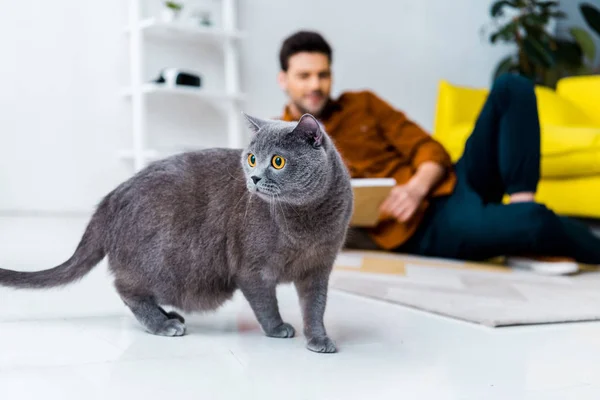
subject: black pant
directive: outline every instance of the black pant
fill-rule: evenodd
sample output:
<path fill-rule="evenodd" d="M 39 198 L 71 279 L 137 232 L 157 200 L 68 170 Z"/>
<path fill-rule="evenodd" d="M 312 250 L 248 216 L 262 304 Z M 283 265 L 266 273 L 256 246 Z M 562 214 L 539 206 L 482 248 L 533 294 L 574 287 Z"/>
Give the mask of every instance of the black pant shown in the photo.
<path fill-rule="evenodd" d="M 494 84 L 476 123 L 474 130 L 466 143 L 464 154 L 455 166 L 459 181 L 452 195 L 434 200 L 421 226 L 410 240 L 400 247 L 398 251 L 431 256 L 475 260 L 480 260 L 498 256 L 528 255 L 568 256 L 584 263 L 600 264 L 600 239 L 596 238 L 585 225 L 571 219 L 558 216 L 543 205 L 530 202 L 505 205 L 501 203 L 503 195 L 519 192 L 535 192 L 540 176 L 540 130 L 536 99 L 533 84 L 525 78 L 507 74 L 500 77 Z"/>

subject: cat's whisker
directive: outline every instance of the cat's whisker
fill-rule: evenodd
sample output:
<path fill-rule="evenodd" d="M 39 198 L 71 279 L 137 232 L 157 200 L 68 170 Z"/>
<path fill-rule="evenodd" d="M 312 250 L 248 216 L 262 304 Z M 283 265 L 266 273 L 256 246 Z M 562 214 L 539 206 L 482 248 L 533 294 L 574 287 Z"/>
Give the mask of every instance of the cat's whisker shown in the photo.
<path fill-rule="evenodd" d="M 293 204 L 288 204 L 290 203 L 286 204 L 285 205 L 285 206 L 291 208 L 295 213 L 298 217 L 301 217 L 300 212 L 299 214 L 296 208 Z"/>
<path fill-rule="evenodd" d="M 295 206 L 291 204 L 284 204 L 285 207 L 289 207 L 294 211 L 298 218 L 298 220 L 304 227 L 304 228 L 308 230 L 309 229 L 305 221 L 297 210 Z"/>
<path fill-rule="evenodd" d="M 271 215 L 274 215 L 275 211 L 274 197 L 275 196 L 271 194 L 270 206 L 271 208 Z"/>
<path fill-rule="evenodd" d="M 240 198 L 234 207 L 233 210 L 236 210 L 242 199 L 248 194 L 250 193 L 247 191 L 245 191 Z"/>
<path fill-rule="evenodd" d="M 245 179 L 240 178 L 238 177 L 234 177 L 236 176 L 232 175 L 228 168 L 225 168 L 225 170 L 231 178 L 237 181 L 244 182 L 245 182 Z"/>
<path fill-rule="evenodd" d="M 290 234 L 289 226 L 288 225 L 286 216 L 280 201 L 279 200 L 279 195 L 277 195 L 277 201 L 280 207 L 284 220 L 286 228 L 286 234 Z"/>
<path fill-rule="evenodd" d="M 244 216 L 243 222 L 245 225 L 247 215 L 250 202 L 252 200 L 253 194 L 249 192 L 248 193 L 250 194 L 248 198 L 247 199 L 246 210 Z"/>

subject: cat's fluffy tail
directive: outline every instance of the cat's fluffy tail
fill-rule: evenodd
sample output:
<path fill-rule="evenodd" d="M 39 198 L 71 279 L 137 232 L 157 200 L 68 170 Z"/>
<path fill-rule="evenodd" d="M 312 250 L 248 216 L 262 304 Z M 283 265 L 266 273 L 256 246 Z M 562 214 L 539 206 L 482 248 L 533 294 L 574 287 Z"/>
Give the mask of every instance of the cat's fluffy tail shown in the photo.
<path fill-rule="evenodd" d="M 98 207 L 91 219 L 85 231 L 79 244 L 71 258 L 57 267 L 46 270 L 33 272 L 11 271 L 13 270 L 0 269 L 0 286 L 4 286 L 16 288 L 50 288 L 65 285 L 80 279 L 93 269 L 105 256 L 104 241 L 104 237 L 103 233 L 106 229 L 106 221 L 109 213 L 108 200 L 105 198 Z"/>

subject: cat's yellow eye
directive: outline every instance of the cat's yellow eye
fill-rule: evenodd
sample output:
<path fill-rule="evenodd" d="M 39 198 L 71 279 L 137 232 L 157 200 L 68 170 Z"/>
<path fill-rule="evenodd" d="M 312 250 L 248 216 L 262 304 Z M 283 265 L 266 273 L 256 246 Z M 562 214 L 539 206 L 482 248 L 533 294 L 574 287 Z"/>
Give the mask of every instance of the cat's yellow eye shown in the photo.
<path fill-rule="evenodd" d="M 281 169 L 285 166 L 286 162 L 286 161 L 283 157 L 279 156 L 274 156 L 272 159 L 272 166 L 276 169 L 280 170 Z"/>
<path fill-rule="evenodd" d="M 249 154 L 248 157 L 248 163 L 250 166 L 251 167 L 255 167 L 256 165 L 256 158 L 254 154 Z"/>

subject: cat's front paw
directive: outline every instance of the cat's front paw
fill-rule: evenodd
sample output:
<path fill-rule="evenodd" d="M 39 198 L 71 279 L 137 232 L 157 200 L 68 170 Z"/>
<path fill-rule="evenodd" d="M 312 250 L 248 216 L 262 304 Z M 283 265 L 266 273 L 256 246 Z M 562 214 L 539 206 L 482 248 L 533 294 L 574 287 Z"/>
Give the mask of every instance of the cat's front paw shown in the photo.
<path fill-rule="evenodd" d="M 294 337 L 295 333 L 295 329 L 289 324 L 287 323 L 283 323 L 283 324 L 266 332 L 266 335 L 270 337 L 281 338 L 290 338 Z"/>
<path fill-rule="evenodd" d="M 308 349 L 314 352 L 323 353 L 336 353 L 337 349 L 335 345 L 332 340 L 327 337 L 322 337 L 318 338 L 312 338 L 308 340 L 307 347 Z"/>

